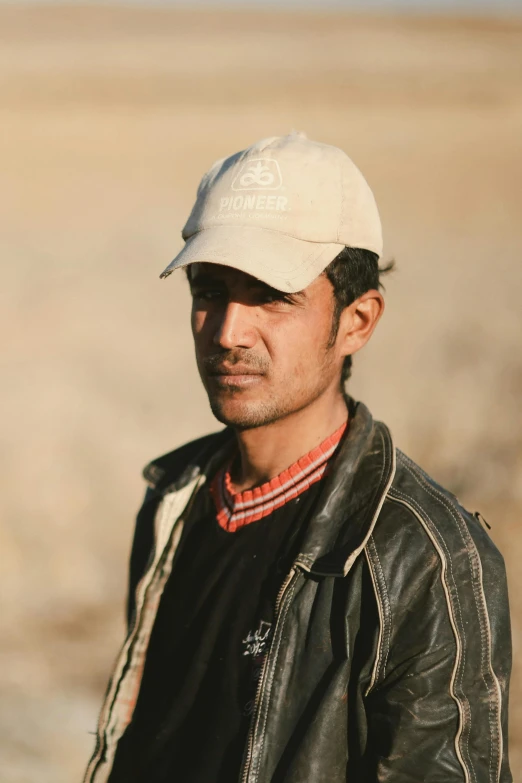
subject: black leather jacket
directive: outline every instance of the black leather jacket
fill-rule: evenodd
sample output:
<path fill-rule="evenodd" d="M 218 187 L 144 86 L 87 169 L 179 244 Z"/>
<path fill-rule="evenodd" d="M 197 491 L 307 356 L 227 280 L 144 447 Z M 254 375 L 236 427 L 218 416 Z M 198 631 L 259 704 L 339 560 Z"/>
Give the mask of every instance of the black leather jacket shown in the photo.
<path fill-rule="evenodd" d="M 388 429 L 359 404 L 353 406 L 349 431 L 337 455 L 301 550 L 279 593 L 276 610 L 277 621 L 270 649 L 266 655 L 241 776 L 245 783 L 493 783 L 512 781 L 507 756 L 507 694 L 511 660 L 510 630 L 504 561 L 478 520 L 402 453 L 394 449 Z M 145 472 L 151 486 L 138 519 L 132 555 L 128 635 L 114 673 L 101 714 L 96 748 L 84 780 L 95 783 L 108 780 L 117 743 L 131 717 L 156 608 L 169 572 L 188 506 L 207 474 L 211 476 L 230 435 L 227 431 L 192 443 L 150 464 Z"/>

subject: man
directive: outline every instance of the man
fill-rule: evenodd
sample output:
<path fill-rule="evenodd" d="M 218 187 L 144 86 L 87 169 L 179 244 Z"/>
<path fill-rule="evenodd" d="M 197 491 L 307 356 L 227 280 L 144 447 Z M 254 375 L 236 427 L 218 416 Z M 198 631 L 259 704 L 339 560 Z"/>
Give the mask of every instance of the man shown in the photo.
<path fill-rule="evenodd" d="M 393 446 L 389 430 L 343 393 L 353 355 L 367 343 L 383 311 L 378 262 L 382 250 L 381 225 L 373 196 L 361 173 L 341 150 L 308 140 L 302 133 L 262 141 L 216 164 L 204 176 L 184 232 L 185 247 L 161 277 L 184 266 L 193 298 L 192 325 L 198 368 L 215 417 L 228 426 L 224 431 L 202 438 L 152 462 L 144 472 L 150 486 L 137 521 L 130 567 L 128 634 L 108 688 L 86 781 L 120 783 L 325 783 L 358 782 L 508 783 L 511 779 L 507 757 L 507 692 L 510 669 L 510 636 L 504 562 L 477 519 Z"/>

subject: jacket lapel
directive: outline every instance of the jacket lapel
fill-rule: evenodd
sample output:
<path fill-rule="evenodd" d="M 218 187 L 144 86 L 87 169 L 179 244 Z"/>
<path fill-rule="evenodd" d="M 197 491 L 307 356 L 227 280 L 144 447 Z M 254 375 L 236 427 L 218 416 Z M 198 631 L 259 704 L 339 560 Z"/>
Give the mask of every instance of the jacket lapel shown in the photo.
<path fill-rule="evenodd" d="M 326 478 L 317 509 L 308 527 L 296 564 L 315 576 L 346 576 L 356 558 L 360 554 L 372 532 L 395 473 L 395 452 L 388 427 L 379 422 L 374 422 L 368 409 L 361 403 L 353 403 L 350 399 L 351 416 L 347 434 L 337 454 L 333 460 L 331 471 Z"/>

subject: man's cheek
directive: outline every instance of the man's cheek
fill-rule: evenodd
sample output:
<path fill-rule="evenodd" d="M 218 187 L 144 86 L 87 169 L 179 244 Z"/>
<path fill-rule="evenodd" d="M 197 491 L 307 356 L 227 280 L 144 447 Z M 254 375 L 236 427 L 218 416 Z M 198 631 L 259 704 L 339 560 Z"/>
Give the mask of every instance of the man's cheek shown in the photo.
<path fill-rule="evenodd" d="M 287 363 L 284 374 L 284 381 L 290 387 L 302 384 L 306 377 L 307 373 L 307 369 L 310 365 L 311 357 L 309 353 L 295 350 L 294 347 L 299 344 L 296 338 L 295 342 L 290 343 L 290 349 L 287 356 Z"/>
<path fill-rule="evenodd" d="M 190 318 L 192 334 L 195 340 L 197 339 L 197 336 L 200 330 L 199 327 L 199 322 L 198 313 L 193 306 L 191 313 L 191 320 Z"/>
<path fill-rule="evenodd" d="M 206 313 L 202 310 L 198 308 L 193 305 L 191 313 L 191 321 L 193 332 L 196 333 L 200 332 L 204 326 Z"/>
<path fill-rule="evenodd" d="M 211 328 L 211 322 L 206 313 L 197 310 L 193 315 L 191 320 L 192 330 L 196 351 L 197 352 L 205 351 L 205 347 L 212 343 L 213 337 L 214 335 Z"/>

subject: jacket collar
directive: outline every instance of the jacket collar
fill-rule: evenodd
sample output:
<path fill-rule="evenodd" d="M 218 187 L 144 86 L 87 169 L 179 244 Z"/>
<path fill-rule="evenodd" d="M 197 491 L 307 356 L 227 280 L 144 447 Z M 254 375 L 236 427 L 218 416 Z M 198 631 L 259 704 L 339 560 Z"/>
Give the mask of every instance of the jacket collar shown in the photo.
<path fill-rule="evenodd" d="M 364 547 L 371 534 L 395 473 L 395 453 L 389 429 L 380 422 L 375 422 L 365 405 L 347 398 L 350 415 L 348 430 L 332 462 L 332 469 L 325 479 L 315 512 L 308 526 L 296 565 L 316 576 L 345 576 Z M 234 442 L 232 430 L 228 428 L 201 440 L 194 452 L 186 454 L 184 448 L 174 453 L 153 462 L 143 471 L 150 487 L 158 493 L 165 494 L 179 490 L 199 475 L 199 486 L 212 477 L 226 458 Z"/>
<path fill-rule="evenodd" d="M 164 495 L 178 491 L 200 475 L 202 484 L 206 478 L 211 478 L 226 457 L 234 443 L 232 430 L 227 428 L 203 437 L 152 461 L 143 469 L 143 475 L 149 487 L 154 494 Z"/>
<path fill-rule="evenodd" d="M 349 400 L 351 415 L 348 431 L 332 463 L 331 472 L 326 478 L 314 515 L 310 522 L 296 564 L 315 576 L 345 576 L 364 547 L 372 532 L 395 473 L 395 453 L 389 429 L 380 422 L 375 422 L 365 405 Z"/>

